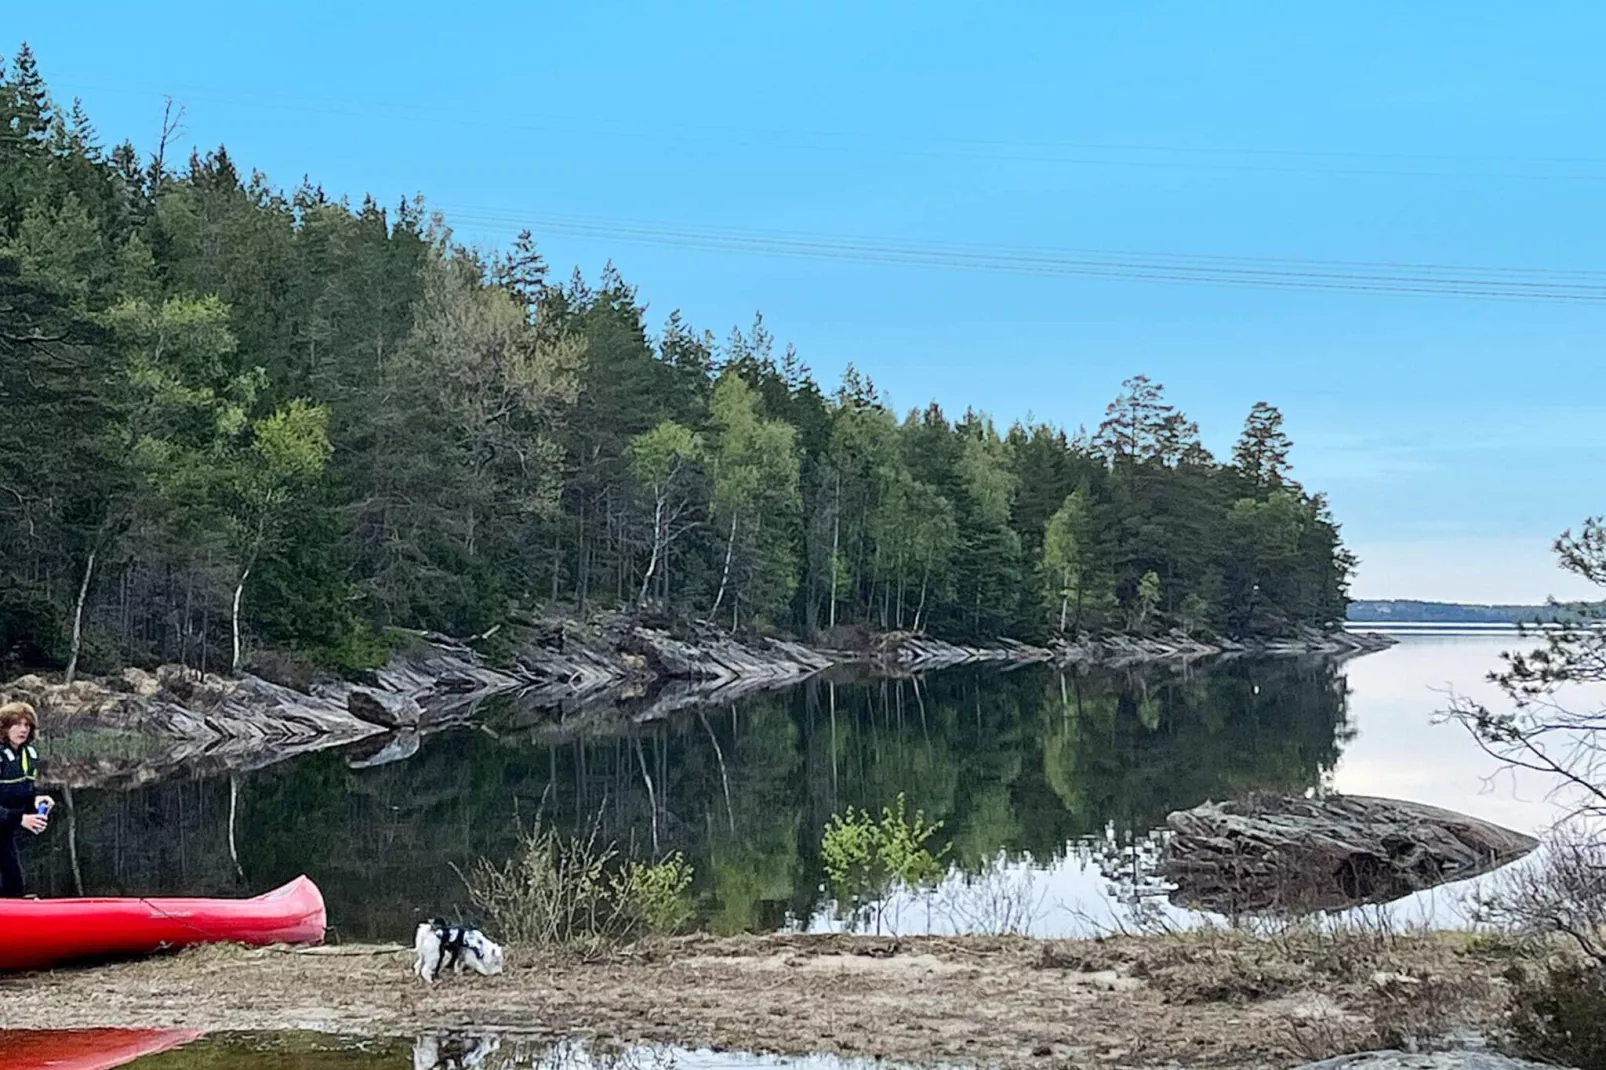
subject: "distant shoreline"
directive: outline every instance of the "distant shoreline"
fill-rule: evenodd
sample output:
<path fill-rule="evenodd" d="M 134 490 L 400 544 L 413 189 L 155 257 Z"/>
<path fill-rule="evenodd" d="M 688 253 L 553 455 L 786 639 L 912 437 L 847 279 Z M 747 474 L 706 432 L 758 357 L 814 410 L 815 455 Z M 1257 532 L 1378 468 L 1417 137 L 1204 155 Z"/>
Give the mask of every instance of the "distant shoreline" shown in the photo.
<path fill-rule="evenodd" d="M 1363 633 L 1372 632 L 1403 634 L 1438 632 L 1461 634 L 1475 634 L 1487 632 L 1493 634 L 1515 634 L 1523 625 L 1517 622 L 1479 621 L 1421 621 L 1399 620 L 1351 619 L 1345 621 L 1343 627 L 1346 631 Z M 1554 622 L 1537 625 L 1541 627 L 1554 627 Z"/>
<path fill-rule="evenodd" d="M 1454 625 L 1496 625 L 1508 628 L 1520 624 L 1549 623 L 1565 618 L 1576 609 L 1590 603 L 1536 604 L 1483 604 L 1438 602 L 1404 599 L 1385 599 L 1375 600 L 1355 599 L 1350 602 L 1346 614 L 1346 627 L 1353 628 L 1363 625 L 1374 628 L 1419 625 L 1445 626 Z"/>

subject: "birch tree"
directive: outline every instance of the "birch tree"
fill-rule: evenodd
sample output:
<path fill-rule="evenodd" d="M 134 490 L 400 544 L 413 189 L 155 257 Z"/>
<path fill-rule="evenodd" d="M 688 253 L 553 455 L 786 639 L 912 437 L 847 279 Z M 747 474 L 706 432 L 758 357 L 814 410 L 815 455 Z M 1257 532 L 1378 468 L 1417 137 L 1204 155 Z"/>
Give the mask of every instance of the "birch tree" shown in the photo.
<path fill-rule="evenodd" d="M 639 604 L 646 604 L 653 580 L 661 568 L 667 573 L 669 548 L 685 531 L 681 521 L 689 506 L 688 495 L 691 467 L 701 459 L 702 447 L 699 435 L 673 420 L 666 420 L 635 438 L 630 445 L 634 475 L 648 491 L 652 514 L 649 561 L 643 576 L 637 600 Z"/>

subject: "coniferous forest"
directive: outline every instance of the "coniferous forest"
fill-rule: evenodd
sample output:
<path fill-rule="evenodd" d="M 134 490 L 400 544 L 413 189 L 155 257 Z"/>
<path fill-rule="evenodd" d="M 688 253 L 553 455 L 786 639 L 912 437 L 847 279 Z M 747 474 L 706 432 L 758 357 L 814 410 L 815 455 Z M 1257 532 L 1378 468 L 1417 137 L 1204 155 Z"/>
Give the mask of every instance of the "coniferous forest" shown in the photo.
<path fill-rule="evenodd" d="M 465 248 L 422 202 L 349 204 L 310 184 L 284 190 L 221 149 L 181 157 L 169 124 L 154 150 L 105 142 L 81 107 L 54 99 L 26 46 L 0 73 L 0 667 L 99 669 L 166 658 L 224 671 L 255 650 L 277 649 L 334 669 L 376 664 L 392 626 L 480 636 L 512 618 L 640 605 L 737 630 L 772 630 L 811 638 L 852 628 L 913 629 L 954 640 L 1177 628 L 1233 636 L 1270 635 L 1342 620 L 1351 561 L 1322 497 L 1293 481 L 1280 412 L 1257 403 L 1229 459 L 1213 457 L 1158 383 L 1134 376 L 1089 433 L 1039 424 L 1001 427 L 980 412 L 894 411 L 863 368 L 826 384 L 759 319 L 721 336 L 672 314 L 648 319 L 644 298 L 613 268 L 562 276 L 526 232 L 504 250 Z"/>

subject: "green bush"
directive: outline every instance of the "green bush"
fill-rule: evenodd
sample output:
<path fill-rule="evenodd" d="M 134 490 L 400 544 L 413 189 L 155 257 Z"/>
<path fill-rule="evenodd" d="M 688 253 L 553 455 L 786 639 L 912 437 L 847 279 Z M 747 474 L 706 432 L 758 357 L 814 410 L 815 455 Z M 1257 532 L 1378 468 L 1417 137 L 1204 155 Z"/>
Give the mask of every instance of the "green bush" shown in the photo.
<path fill-rule="evenodd" d="M 948 848 L 934 855 L 926 844 L 941 827 L 941 822 L 927 824 L 922 810 L 907 814 L 905 794 L 899 792 L 893 807 L 884 807 L 878 821 L 867 812 L 850 807 L 830 819 L 823 833 L 821 850 L 822 861 L 839 908 L 846 907 L 850 916 L 856 919 L 868 913 L 880 933 L 886 899 L 900 889 L 916 890 L 935 884 L 945 872 L 940 860 Z"/>
<path fill-rule="evenodd" d="M 629 922 L 628 929 L 645 934 L 665 934 L 684 930 L 694 916 L 689 891 L 693 877 L 693 867 L 676 851 L 657 863 L 628 862 L 621 871 L 610 878 L 610 892 Z"/>
<path fill-rule="evenodd" d="M 471 898 L 501 939 L 513 945 L 571 948 L 587 952 L 685 928 L 693 914 L 689 891 L 694 870 L 678 852 L 654 863 L 621 859 L 614 845 L 598 846 L 594 830 L 588 837 L 564 837 L 538 819 L 533 828 L 522 836 L 519 850 L 501 867 L 482 859 L 464 878 Z"/>

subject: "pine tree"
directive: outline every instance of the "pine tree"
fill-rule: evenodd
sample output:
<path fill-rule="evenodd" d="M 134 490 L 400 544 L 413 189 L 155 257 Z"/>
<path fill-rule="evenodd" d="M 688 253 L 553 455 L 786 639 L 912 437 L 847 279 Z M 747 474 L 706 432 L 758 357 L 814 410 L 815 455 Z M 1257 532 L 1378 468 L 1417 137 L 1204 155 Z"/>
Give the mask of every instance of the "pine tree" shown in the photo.
<path fill-rule="evenodd" d="M 1255 402 L 1247 418 L 1243 431 L 1233 450 L 1233 462 L 1242 478 L 1262 492 L 1284 484 L 1289 470 L 1289 455 L 1293 445 L 1283 430 L 1283 416 L 1279 410 L 1265 402 Z"/>
<path fill-rule="evenodd" d="M 35 56 L 27 43 L 23 43 L 12 63 L 9 83 L 11 100 L 7 116 L 13 137 L 22 143 L 25 152 L 32 146 L 35 152 L 45 142 L 55 116 L 55 109 L 47 87 L 40 74 Z"/>
<path fill-rule="evenodd" d="M 951 419 L 935 402 L 898 417 L 865 373 L 850 366 L 837 390 L 822 390 L 805 358 L 758 315 L 721 344 L 674 312 L 649 333 L 643 300 L 614 266 L 558 284 L 528 231 L 501 254 L 466 249 L 417 198 L 390 206 L 332 199 L 311 178 L 284 190 L 222 149 L 179 160 L 182 110 L 171 104 L 149 166 L 126 141 L 106 153 L 79 102 L 59 114 L 27 48 L 0 80 L 0 639 L 47 665 L 176 659 L 200 668 L 233 660 L 234 636 L 338 668 L 370 666 L 385 655 L 376 633 L 389 624 L 474 635 L 556 603 L 609 608 L 656 600 L 668 611 L 812 636 L 827 627 L 916 628 L 950 640 L 1043 639 L 1057 631 L 1184 626 L 1255 635 L 1341 620 L 1353 563 L 1325 500 L 1292 481 L 1281 414 L 1257 403 L 1227 466 L 1205 451 L 1196 426 L 1144 375 L 1127 379 L 1094 437 L 1033 422 L 1000 434 L 985 413 Z"/>

